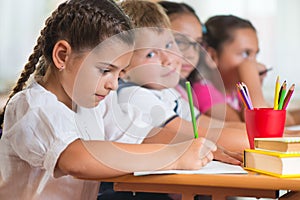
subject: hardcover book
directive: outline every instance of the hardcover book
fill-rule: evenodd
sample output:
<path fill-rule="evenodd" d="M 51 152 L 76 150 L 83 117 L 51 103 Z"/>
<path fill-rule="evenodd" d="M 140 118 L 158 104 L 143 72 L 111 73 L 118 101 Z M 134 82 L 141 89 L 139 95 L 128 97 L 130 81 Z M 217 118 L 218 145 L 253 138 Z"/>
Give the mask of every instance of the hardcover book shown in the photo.
<path fill-rule="evenodd" d="M 284 152 L 300 152 L 300 137 L 280 137 L 278 138 L 256 138 L 254 139 L 255 149 L 262 149 L 275 151 Z"/>
<path fill-rule="evenodd" d="M 246 149 L 244 152 L 244 167 L 245 169 L 274 176 L 279 177 L 300 177 L 300 153 L 293 153 L 289 152 L 285 153 L 265 150 L 251 149 Z"/>

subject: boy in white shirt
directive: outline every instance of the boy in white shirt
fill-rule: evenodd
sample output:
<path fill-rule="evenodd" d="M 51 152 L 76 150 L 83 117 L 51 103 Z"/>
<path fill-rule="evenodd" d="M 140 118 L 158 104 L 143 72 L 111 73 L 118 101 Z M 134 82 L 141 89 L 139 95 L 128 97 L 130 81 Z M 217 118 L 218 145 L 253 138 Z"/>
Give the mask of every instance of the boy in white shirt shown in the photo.
<path fill-rule="evenodd" d="M 138 108 L 143 114 L 142 120 L 150 126 L 163 127 L 165 131 L 161 131 L 157 134 L 149 135 L 144 139 L 144 143 L 150 143 L 154 142 L 167 143 L 185 140 L 194 136 L 190 117 L 188 104 L 174 88 L 177 85 L 180 78 L 180 71 L 182 60 L 181 54 L 174 40 L 172 33 L 169 29 L 169 21 L 163 10 L 161 15 L 147 17 L 147 14 L 154 13 L 145 5 L 140 13 L 137 8 L 144 3 L 140 1 L 126 1 L 120 4 L 126 14 L 133 20 L 136 31 L 136 46 L 129 67 L 124 70 L 118 91 L 118 96 L 119 102 L 124 111 L 130 115 L 132 109 Z M 242 153 L 245 148 L 249 147 L 246 131 L 244 128 L 221 128 L 224 123 L 219 121 L 215 124 L 216 121 L 204 115 L 200 115 L 199 111 L 196 110 L 199 126 L 199 134 L 217 143 L 221 147 L 234 152 Z M 236 159 L 236 164 L 239 163 Z"/>

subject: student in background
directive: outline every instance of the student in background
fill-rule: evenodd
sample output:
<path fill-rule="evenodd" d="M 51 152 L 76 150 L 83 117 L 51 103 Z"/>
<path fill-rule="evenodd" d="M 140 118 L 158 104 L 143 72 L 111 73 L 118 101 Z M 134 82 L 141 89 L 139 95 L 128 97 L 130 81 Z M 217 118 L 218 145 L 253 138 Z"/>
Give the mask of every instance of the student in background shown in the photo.
<path fill-rule="evenodd" d="M 142 170 L 169 169 L 199 169 L 213 158 L 211 151 L 216 147 L 203 138 L 189 140 L 185 142 L 171 145 L 157 144 L 124 144 L 111 141 L 102 141 L 110 137 L 105 124 L 112 125 L 106 115 L 111 108 L 107 108 L 104 100 L 110 97 L 110 91 L 117 89 L 119 73 L 126 68 L 131 58 L 134 40 L 129 19 L 112 0 L 71 0 L 61 4 L 46 21 L 45 27 L 41 32 L 33 52 L 9 98 L 0 119 L 0 124 L 3 128 L 3 134 L 0 143 L 0 197 L 6 199 L 95 199 L 98 191 L 99 182 L 83 179 L 97 179 L 116 176 Z M 25 89 L 25 84 L 34 72 L 36 77 L 31 84 Z"/>
<path fill-rule="evenodd" d="M 151 126 L 160 127 L 168 132 L 164 133 L 153 134 L 144 139 L 143 143 L 175 143 L 186 139 L 193 136 L 192 126 L 188 102 L 181 98 L 181 95 L 173 89 L 178 83 L 180 76 L 180 70 L 182 63 L 182 56 L 174 40 L 173 33 L 168 29 L 170 25 L 168 18 L 159 5 L 149 1 L 140 1 L 129 0 L 121 2 L 121 6 L 127 15 L 131 18 L 134 23 L 134 27 L 137 28 L 135 48 L 132 59 L 128 68 L 124 70 L 118 91 L 118 97 L 120 105 L 130 117 L 132 108 L 139 108 L 143 114 L 144 122 Z M 202 126 L 200 121 L 199 126 L 200 134 L 216 141 L 220 146 L 215 158 L 227 162 L 235 164 L 241 164 L 239 156 L 243 149 L 247 147 L 248 143 L 245 133 L 245 129 L 213 128 L 209 129 L 209 123 Z M 226 148 L 239 153 L 234 153 L 226 150 L 222 147 L 224 144 Z M 236 145 L 228 144 L 234 140 L 237 141 Z M 171 198 L 177 198 L 177 195 L 172 195 Z M 196 108 L 196 116 L 200 114 Z M 198 118 L 206 118 L 203 114 Z"/>
<path fill-rule="evenodd" d="M 163 134 L 159 133 L 148 137 L 144 139 L 145 143 L 157 142 L 166 143 L 174 143 L 193 137 L 193 132 L 188 102 L 181 97 L 181 95 L 173 88 L 178 84 L 180 76 L 180 70 L 182 63 L 182 56 L 176 44 L 173 34 L 169 29 L 170 25 L 168 18 L 160 6 L 148 1 L 133 1 L 129 0 L 121 3 L 121 5 L 127 15 L 131 18 L 134 23 L 134 27 L 138 30 L 136 33 L 136 44 L 132 59 L 128 68 L 123 71 L 122 80 L 118 92 L 118 98 L 121 106 L 130 116 L 131 108 L 138 108 L 143 114 L 143 118 L 145 123 L 155 127 L 163 127 L 164 130 L 170 130 L 170 132 Z M 198 116 L 199 128 L 199 134 L 215 141 L 222 147 L 230 151 L 242 153 L 243 149 L 248 147 L 248 142 L 246 132 L 244 128 L 220 128 L 221 126 L 214 127 L 202 120 L 209 117 L 202 115 L 196 108 L 196 116 Z"/>
<path fill-rule="evenodd" d="M 175 39 L 184 57 L 181 73 L 181 79 L 183 84 L 187 79 L 190 81 L 194 90 L 194 94 L 195 106 L 204 114 L 220 120 L 233 121 L 240 121 L 240 118 L 232 107 L 226 103 L 224 95 L 218 90 L 210 80 L 205 79 L 203 75 L 214 75 L 219 73 L 216 70 L 212 69 L 208 66 L 210 61 L 207 54 L 201 44 L 203 43 L 202 24 L 199 18 L 192 7 L 184 3 L 179 3 L 167 1 L 160 1 L 159 3 L 165 10 L 171 22 L 171 29 L 174 30 Z M 177 84 L 176 89 L 182 94 L 183 98 L 186 92 L 182 84 Z M 215 78 L 219 78 L 215 76 L 211 76 L 209 78 Z"/>
<path fill-rule="evenodd" d="M 226 100 L 236 111 L 243 121 L 243 107 L 237 96 L 236 83 L 239 82 L 244 82 L 248 87 L 252 102 L 254 107 L 274 107 L 265 101 L 262 90 L 262 78 L 265 74 L 264 73 L 260 75 L 259 72 L 266 70 L 265 66 L 257 61 L 256 57 L 259 52 L 258 40 L 256 30 L 250 21 L 238 17 L 233 15 L 218 15 L 210 18 L 206 21 L 205 26 L 207 30 L 204 36 L 207 51 L 215 63 L 220 73 L 224 83 L 225 89 Z M 290 113 L 287 112 L 286 125 L 290 125 L 298 123 Z"/>
<path fill-rule="evenodd" d="M 219 73 L 218 69 L 209 57 L 202 46 L 205 46 L 205 41 L 203 41 L 202 27 L 204 27 L 204 33 L 208 34 L 205 26 L 202 26 L 201 22 L 192 7 L 184 3 L 179 3 L 167 1 L 160 1 L 159 4 L 164 7 L 165 10 L 171 21 L 171 28 L 176 31 L 175 36 L 177 43 L 185 58 L 181 72 L 181 78 L 183 81 L 188 80 L 192 83 L 196 105 L 202 113 L 213 117 L 217 119 L 229 121 L 243 121 L 243 108 L 239 111 L 233 108 L 232 102 L 234 102 L 235 107 L 241 103 L 235 98 L 226 98 L 224 87 L 222 83 L 222 78 Z M 266 66 L 257 62 L 253 52 L 257 47 L 257 41 L 251 41 L 253 45 L 245 44 L 240 44 L 238 51 L 244 51 L 244 58 L 247 50 L 253 55 L 248 59 L 253 61 L 251 62 L 246 62 L 247 58 L 240 60 L 240 66 L 237 67 L 242 78 L 242 81 L 246 82 L 251 88 L 251 89 L 256 91 L 256 87 L 261 87 L 263 80 L 267 74 Z M 264 101 L 262 91 L 258 89 L 255 101 Z M 182 95 L 184 98 L 185 91 L 182 85 L 177 85 L 176 88 Z M 291 112 L 296 123 L 300 122 L 297 118 L 299 111 Z M 224 29 L 229 33 L 229 29 L 223 26 L 218 29 L 221 38 L 223 32 L 220 30 Z M 256 32 L 253 26 L 248 23 L 247 27 L 254 31 L 256 37 Z M 255 80 L 260 80 L 253 83 L 250 80 L 253 76 Z M 234 94 L 237 88 L 233 88 Z M 289 123 L 291 117 L 289 117 L 287 124 Z M 193 66 L 197 66 L 196 70 Z M 218 85 L 218 89 L 214 87 Z"/>

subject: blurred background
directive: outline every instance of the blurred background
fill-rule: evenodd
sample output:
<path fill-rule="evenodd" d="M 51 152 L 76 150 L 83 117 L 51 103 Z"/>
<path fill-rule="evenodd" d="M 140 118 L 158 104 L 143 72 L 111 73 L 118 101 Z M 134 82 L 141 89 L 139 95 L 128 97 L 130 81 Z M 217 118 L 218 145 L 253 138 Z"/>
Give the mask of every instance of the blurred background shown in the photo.
<path fill-rule="evenodd" d="M 264 83 L 264 96 L 272 102 L 276 78 L 278 74 L 282 82 L 287 79 L 288 88 L 292 83 L 296 83 L 296 87 L 294 95 L 291 101 L 291 106 L 296 107 L 300 105 L 300 77 L 300 65 L 297 58 L 300 45 L 300 28 L 299 24 L 300 14 L 300 0 L 291 0 L 287 1 L 283 0 L 216 0 L 174 0 L 177 2 L 184 2 L 192 6 L 196 11 L 198 15 L 203 22 L 211 16 L 219 14 L 233 14 L 250 20 L 256 28 L 258 33 L 260 48 L 260 52 L 257 60 L 274 69 L 268 73 Z M 0 36 L 0 94 L 5 95 L 17 79 L 33 48 L 46 19 L 62 0 L 30 0 L 22 1 L 0 0 L 0 25 L 1 29 Z"/>

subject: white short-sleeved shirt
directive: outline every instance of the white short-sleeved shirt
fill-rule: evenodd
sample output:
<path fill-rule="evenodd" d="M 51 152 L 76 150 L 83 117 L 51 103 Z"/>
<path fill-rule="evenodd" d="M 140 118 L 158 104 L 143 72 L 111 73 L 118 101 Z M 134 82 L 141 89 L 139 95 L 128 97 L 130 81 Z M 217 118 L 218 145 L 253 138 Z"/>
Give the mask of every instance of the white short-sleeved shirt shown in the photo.
<path fill-rule="evenodd" d="M 92 109 L 87 109 L 78 107 L 76 113 L 57 100 L 56 96 L 35 82 L 30 87 L 18 93 L 10 100 L 5 113 L 3 133 L 0 143 L 0 199 L 41 199 L 45 200 L 50 199 L 96 199 L 97 194 L 99 187 L 99 183 L 95 181 L 78 180 L 71 176 L 58 174 L 55 168 L 59 156 L 62 152 L 70 143 L 79 138 L 86 140 L 111 140 L 132 143 L 140 143 L 151 127 L 140 129 L 146 132 L 134 134 L 123 134 L 123 131 L 135 132 L 136 128 L 129 123 L 125 114 L 120 111 L 116 105 L 113 109 L 107 107 L 112 105 L 116 98 L 113 94 L 108 96 L 106 100 L 102 102 L 96 107 Z M 113 124 L 118 120 L 122 121 L 122 116 L 124 123 Z M 116 113 L 120 114 L 115 116 Z"/>
<path fill-rule="evenodd" d="M 110 93 L 101 104 L 100 106 L 102 109 L 105 133 L 105 140 L 115 141 L 125 143 L 142 143 L 145 138 L 148 134 L 153 128 L 155 126 L 151 126 L 143 121 L 143 113 L 139 109 L 133 108 L 130 109 L 130 112 L 125 112 L 124 109 L 127 105 L 119 105 L 118 100 L 117 94 L 115 91 L 111 91 Z"/>
<path fill-rule="evenodd" d="M 170 88 L 159 90 L 148 89 L 134 84 L 133 83 L 120 81 L 118 92 L 118 97 L 119 103 L 125 112 L 131 113 L 130 109 L 138 109 L 141 114 L 142 112 L 142 120 L 150 126 L 159 127 L 163 126 L 175 117 L 177 116 L 188 121 L 191 121 L 191 116 L 190 112 L 189 103 L 184 99 L 181 96 L 174 88 Z M 197 117 L 201 114 L 198 109 L 194 108 L 195 112 L 195 116 Z"/>

